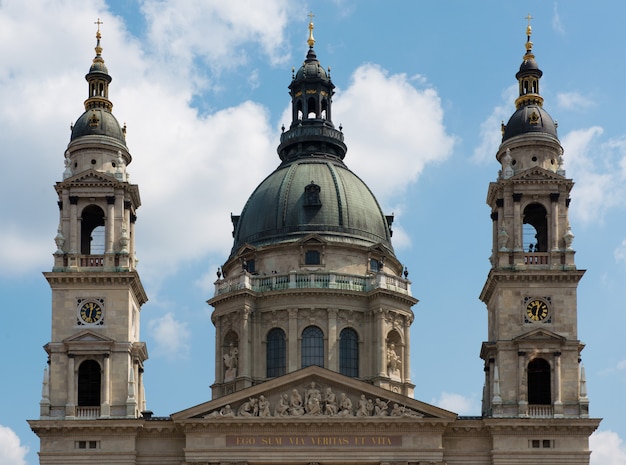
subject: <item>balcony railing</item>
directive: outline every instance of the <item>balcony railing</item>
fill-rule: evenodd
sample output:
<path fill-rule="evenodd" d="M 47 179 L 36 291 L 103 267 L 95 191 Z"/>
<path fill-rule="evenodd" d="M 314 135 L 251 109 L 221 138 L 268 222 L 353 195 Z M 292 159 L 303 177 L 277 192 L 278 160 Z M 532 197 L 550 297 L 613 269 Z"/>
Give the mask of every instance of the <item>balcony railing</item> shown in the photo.
<path fill-rule="evenodd" d="M 552 405 L 528 405 L 528 413 L 530 417 L 535 418 L 552 418 L 554 414 Z"/>
<path fill-rule="evenodd" d="M 91 407 L 79 406 L 76 409 L 76 417 L 83 419 L 96 419 L 100 417 L 100 406 Z"/>
<path fill-rule="evenodd" d="M 257 292 L 266 292 L 287 289 L 338 289 L 350 291 L 367 292 L 376 289 L 386 289 L 410 296 L 410 286 L 408 280 L 395 276 L 382 273 L 369 276 L 334 273 L 321 273 L 317 272 L 305 273 L 292 272 L 285 274 L 274 274 L 270 276 L 257 276 L 246 273 L 237 278 L 218 280 L 216 284 L 215 296 L 247 289 Z"/>
<path fill-rule="evenodd" d="M 524 265 L 550 265 L 550 253 L 538 253 L 524 253 Z"/>

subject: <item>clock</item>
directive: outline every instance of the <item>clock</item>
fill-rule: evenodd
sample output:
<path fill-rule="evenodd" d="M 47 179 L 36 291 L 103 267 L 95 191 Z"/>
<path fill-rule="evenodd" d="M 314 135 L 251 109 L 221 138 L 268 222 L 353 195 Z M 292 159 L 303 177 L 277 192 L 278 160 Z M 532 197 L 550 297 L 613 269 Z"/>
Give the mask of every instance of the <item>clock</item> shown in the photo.
<path fill-rule="evenodd" d="M 544 300 L 538 299 L 532 299 L 527 302 L 526 308 L 526 312 L 527 318 L 531 321 L 541 321 L 545 319 L 548 315 L 549 310 L 547 304 Z"/>
<path fill-rule="evenodd" d="M 97 301 L 90 300 L 81 302 L 79 309 L 79 314 L 80 318 L 84 323 L 89 324 L 96 324 L 100 322 L 103 315 L 103 311 L 102 304 Z"/>

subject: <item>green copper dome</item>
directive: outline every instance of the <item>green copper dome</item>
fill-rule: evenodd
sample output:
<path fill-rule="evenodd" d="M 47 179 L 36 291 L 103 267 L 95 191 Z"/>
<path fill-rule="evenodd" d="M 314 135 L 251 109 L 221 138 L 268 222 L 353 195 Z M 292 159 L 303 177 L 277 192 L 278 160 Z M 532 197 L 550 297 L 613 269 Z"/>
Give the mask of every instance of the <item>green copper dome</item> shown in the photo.
<path fill-rule="evenodd" d="M 260 184 L 249 198 L 237 223 L 234 236 L 233 254 L 244 244 L 259 246 L 295 241 L 309 234 L 316 234 L 329 241 L 368 246 L 380 243 L 393 254 L 390 228 L 374 196 L 365 183 L 352 172 L 339 160 L 309 158 L 281 165 Z"/>
<path fill-rule="evenodd" d="M 246 244 L 258 247 L 293 242 L 311 234 L 315 234 L 330 242 L 369 247 L 380 243 L 393 256 L 390 225 L 393 218 L 384 216 L 375 197 L 363 181 L 347 168 L 343 161 L 347 150 L 341 128 L 335 129 L 331 116 L 332 98 L 335 86 L 318 60 L 314 50 L 313 26 L 310 22 L 307 59 L 297 73 L 293 73 L 289 89 L 292 102 L 292 121 L 288 129 L 282 133 L 277 151 L 282 163 L 253 192 L 239 217 L 234 216 L 234 242 L 231 258 Z"/>

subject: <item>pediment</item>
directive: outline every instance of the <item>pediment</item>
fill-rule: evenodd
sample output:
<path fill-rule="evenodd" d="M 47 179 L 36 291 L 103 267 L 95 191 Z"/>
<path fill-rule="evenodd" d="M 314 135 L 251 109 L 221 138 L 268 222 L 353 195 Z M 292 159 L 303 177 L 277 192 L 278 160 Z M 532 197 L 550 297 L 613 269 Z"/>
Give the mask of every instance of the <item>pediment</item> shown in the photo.
<path fill-rule="evenodd" d="M 116 178 L 112 174 L 91 169 L 68 178 L 63 181 L 63 183 L 72 184 L 99 184 L 105 183 L 114 184 L 118 182 Z"/>
<path fill-rule="evenodd" d="M 516 174 L 509 179 L 512 180 L 529 180 L 544 181 L 557 181 L 561 182 L 566 180 L 564 177 L 554 172 L 541 167 L 535 167 L 525 170 L 520 173 Z"/>
<path fill-rule="evenodd" d="M 387 253 L 387 249 L 380 243 L 377 243 L 369 248 L 370 253 L 375 252 L 373 253 L 377 253 L 381 255 L 385 255 Z"/>
<path fill-rule="evenodd" d="M 457 418 L 455 413 L 427 404 L 417 400 L 317 366 L 311 366 L 271 380 L 198 405 L 176 413 L 171 416 L 174 421 L 184 421 L 188 419 L 204 419 L 208 421 L 219 421 L 227 418 L 244 421 L 254 417 L 265 417 L 269 422 L 273 418 L 280 421 L 303 419 L 312 420 L 316 419 L 381 417 L 389 420 L 403 417 L 451 420 Z M 350 410 L 344 407 L 351 405 Z"/>
<path fill-rule="evenodd" d="M 299 240 L 299 243 L 303 244 L 314 245 L 323 245 L 327 244 L 327 241 L 317 234 L 309 234 Z"/>
<path fill-rule="evenodd" d="M 81 343 L 87 342 L 90 343 L 96 342 L 113 343 L 114 340 L 105 336 L 99 334 L 90 330 L 84 330 L 70 337 L 63 340 L 64 344 Z"/>
<path fill-rule="evenodd" d="M 549 330 L 541 328 L 537 328 L 513 339 L 513 341 L 519 344 L 527 342 L 540 342 L 544 343 L 547 342 L 552 341 L 559 344 L 565 342 L 565 338 L 562 336 Z"/>
<path fill-rule="evenodd" d="M 115 342 L 113 339 L 103 336 L 90 330 L 84 330 L 77 334 L 63 340 L 63 342 L 67 349 L 68 353 L 79 354 L 87 353 L 91 354 L 102 353 L 109 353 L 111 350 Z"/>
<path fill-rule="evenodd" d="M 237 251 L 236 256 L 241 256 L 253 253 L 257 253 L 256 252 L 257 249 L 255 247 L 248 244 L 243 244 L 245 245 L 241 246 L 239 250 Z"/>

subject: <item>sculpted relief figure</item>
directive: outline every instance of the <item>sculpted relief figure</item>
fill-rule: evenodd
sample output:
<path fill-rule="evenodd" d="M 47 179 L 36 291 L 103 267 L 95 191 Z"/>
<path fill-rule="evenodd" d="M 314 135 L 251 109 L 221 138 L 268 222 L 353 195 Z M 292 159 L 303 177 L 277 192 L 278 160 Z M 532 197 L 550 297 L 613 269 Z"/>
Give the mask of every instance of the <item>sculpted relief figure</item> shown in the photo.
<path fill-rule="evenodd" d="M 274 415 L 277 416 L 288 416 L 289 414 L 289 400 L 288 393 L 287 395 L 286 393 L 281 396 L 277 405 L 276 406 Z"/>
<path fill-rule="evenodd" d="M 322 399 L 320 390 L 316 386 L 315 382 L 311 382 L 309 389 L 305 391 L 306 413 L 311 414 L 317 415 L 322 413 L 321 407 L 321 403 Z"/>
<path fill-rule="evenodd" d="M 347 397 L 345 393 L 342 393 L 340 399 L 339 406 L 339 410 L 338 414 L 341 416 L 352 416 L 352 404 L 351 400 Z"/>
<path fill-rule="evenodd" d="M 364 394 L 361 394 L 360 398 L 357 404 L 357 408 L 356 415 L 358 417 L 366 416 L 370 416 L 372 414 L 368 412 L 368 402 Z"/>
<path fill-rule="evenodd" d="M 238 348 L 231 342 L 229 346 L 229 351 L 223 356 L 225 368 L 226 368 L 224 378 L 225 382 L 229 381 L 234 380 L 237 374 L 238 356 Z"/>
<path fill-rule="evenodd" d="M 326 389 L 324 401 L 325 407 L 325 414 L 332 416 L 338 414 L 338 408 L 336 395 L 335 395 L 330 387 Z"/>
<path fill-rule="evenodd" d="M 271 415 L 270 407 L 270 403 L 262 394 L 259 398 L 258 403 L 258 407 L 259 417 L 270 417 Z"/>
<path fill-rule="evenodd" d="M 388 376 L 395 378 L 400 379 L 401 357 L 395 352 L 395 343 L 390 343 L 387 348 L 387 364 Z"/>
<path fill-rule="evenodd" d="M 238 416 L 247 417 L 258 416 L 258 403 L 257 399 L 253 398 L 249 398 L 249 401 L 245 402 L 239 407 L 238 412 Z"/>
<path fill-rule="evenodd" d="M 305 412 L 303 405 L 303 400 L 297 389 L 293 389 L 291 395 L 289 403 L 289 413 L 293 416 L 302 416 Z"/>

